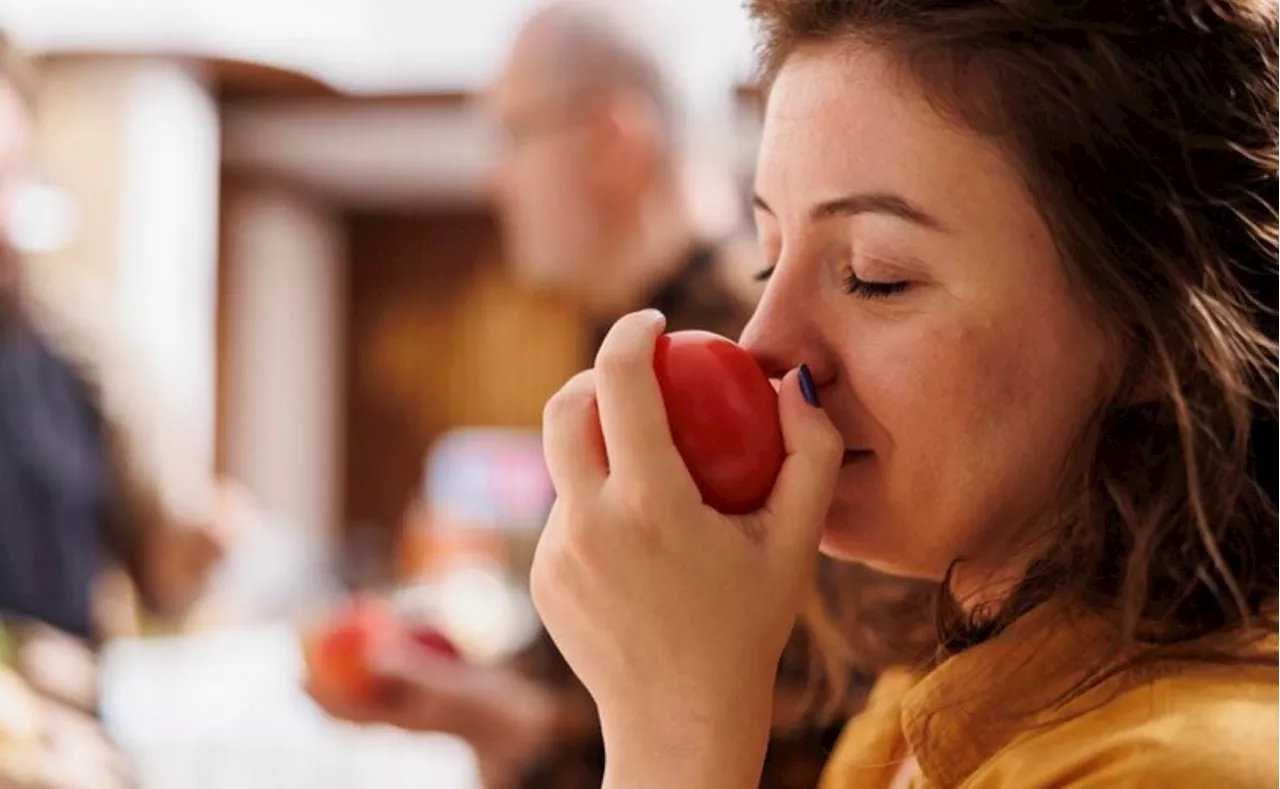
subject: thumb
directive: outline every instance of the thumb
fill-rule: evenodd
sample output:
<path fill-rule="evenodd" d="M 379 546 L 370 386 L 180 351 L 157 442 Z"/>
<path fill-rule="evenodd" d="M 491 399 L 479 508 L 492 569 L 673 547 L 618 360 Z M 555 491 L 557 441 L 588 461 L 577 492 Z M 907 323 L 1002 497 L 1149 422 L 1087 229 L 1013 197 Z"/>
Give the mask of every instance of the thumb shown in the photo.
<path fill-rule="evenodd" d="M 783 378 L 779 393 L 780 420 L 786 449 L 786 459 L 769 499 L 763 509 L 769 521 L 776 525 L 770 529 L 784 549 L 804 555 L 816 554 L 823 523 L 829 509 L 844 449 L 842 438 L 820 406 L 807 402 L 802 393 L 797 370 L 792 370 Z"/>

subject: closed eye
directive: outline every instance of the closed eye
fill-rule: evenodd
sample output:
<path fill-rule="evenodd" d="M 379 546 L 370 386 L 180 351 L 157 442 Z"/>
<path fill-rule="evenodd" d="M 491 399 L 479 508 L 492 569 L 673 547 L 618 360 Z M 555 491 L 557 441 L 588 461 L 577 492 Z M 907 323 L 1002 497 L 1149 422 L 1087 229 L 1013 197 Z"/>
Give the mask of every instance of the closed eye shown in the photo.
<path fill-rule="evenodd" d="M 883 282 L 859 279 L 854 273 L 850 273 L 845 276 L 844 285 L 845 292 L 866 299 L 884 299 L 901 293 L 907 290 L 912 284 L 909 280 L 904 280 L 888 282 Z"/>
<path fill-rule="evenodd" d="M 845 277 L 843 285 L 845 292 L 865 299 L 883 299 L 902 293 L 909 289 L 912 284 L 910 280 L 903 280 L 888 282 L 882 282 L 862 279 L 850 272 Z M 776 270 L 776 263 L 753 274 L 753 280 L 760 282 L 768 281 Z"/>

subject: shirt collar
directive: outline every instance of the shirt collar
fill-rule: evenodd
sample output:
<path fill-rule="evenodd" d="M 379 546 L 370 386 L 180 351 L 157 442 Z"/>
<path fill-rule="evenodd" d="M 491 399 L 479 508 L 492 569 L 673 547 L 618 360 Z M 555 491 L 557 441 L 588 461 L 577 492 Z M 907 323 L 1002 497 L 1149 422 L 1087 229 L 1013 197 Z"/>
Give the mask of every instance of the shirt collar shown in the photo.
<path fill-rule="evenodd" d="M 666 314 L 674 313 L 686 307 L 698 281 L 712 269 L 715 260 L 716 250 L 712 245 L 698 244 L 686 251 L 680 264 L 675 270 L 675 275 L 652 292 L 647 300 L 647 305 Z"/>
<path fill-rule="evenodd" d="M 948 659 L 922 679 L 903 699 L 901 726 L 906 739 L 930 785 L 951 786 L 957 785 L 1023 730 L 1098 701 L 1101 694 L 1116 692 L 1118 679 L 1114 677 L 1063 705 L 1060 700 L 1096 671 L 1106 671 L 1117 658 L 1120 632 L 1102 617 L 1076 612 L 1063 605 L 1047 603 L 1017 620 L 995 638 Z"/>
<path fill-rule="evenodd" d="M 709 244 L 698 244 L 686 250 L 677 266 L 672 269 L 672 275 L 653 288 L 646 296 L 641 307 L 660 310 L 669 320 L 695 307 L 698 299 L 699 284 L 713 273 L 718 248 Z M 597 351 L 615 320 L 600 321 L 593 329 L 592 354 Z"/>

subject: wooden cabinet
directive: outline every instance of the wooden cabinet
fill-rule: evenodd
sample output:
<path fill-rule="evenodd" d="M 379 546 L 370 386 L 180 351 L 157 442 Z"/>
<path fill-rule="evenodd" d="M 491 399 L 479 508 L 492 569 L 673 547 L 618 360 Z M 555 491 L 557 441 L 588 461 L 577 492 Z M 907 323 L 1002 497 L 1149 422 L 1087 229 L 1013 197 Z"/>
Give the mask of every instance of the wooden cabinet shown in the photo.
<path fill-rule="evenodd" d="M 360 214 L 350 218 L 345 475 L 346 523 L 395 524 L 417 490 L 427 449 L 442 432 L 460 426 L 538 426 L 544 401 L 585 363 L 586 331 L 575 311 L 515 286 L 500 265 L 498 232 L 490 215 L 476 211 L 432 214 Z"/>

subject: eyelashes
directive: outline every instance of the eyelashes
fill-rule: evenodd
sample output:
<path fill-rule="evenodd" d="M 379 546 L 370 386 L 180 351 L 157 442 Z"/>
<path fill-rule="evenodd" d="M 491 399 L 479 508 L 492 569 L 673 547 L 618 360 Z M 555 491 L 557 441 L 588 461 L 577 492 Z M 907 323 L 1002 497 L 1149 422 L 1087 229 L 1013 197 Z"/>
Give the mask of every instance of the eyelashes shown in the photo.
<path fill-rule="evenodd" d="M 870 300 L 885 299 L 904 292 L 913 284 L 908 280 L 885 282 L 864 280 L 856 276 L 852 271 L 843 277 L 843 290 L 851 295 Z M 753 274 L 754 281 L 763 282 L 769 280 L 776 268 L 776 263 Z"/>
<path fill-rule="evenodd" d="M 845 276 L 843 285 L 845 292 L 866 299 L 885 299 L 906 291 L 911 285 L 910 281 L 904 280 L 889 282 L 872 281 L 860 279 L 853 272 Z"/>

